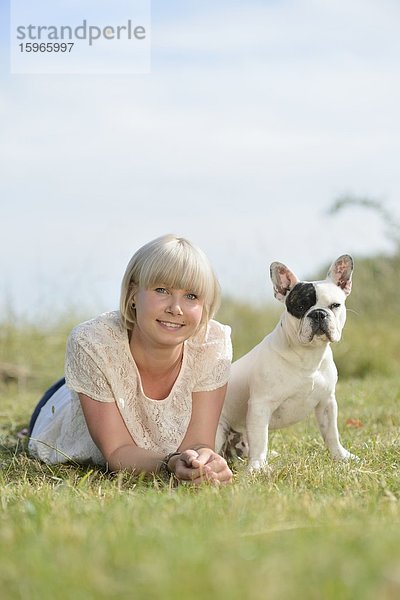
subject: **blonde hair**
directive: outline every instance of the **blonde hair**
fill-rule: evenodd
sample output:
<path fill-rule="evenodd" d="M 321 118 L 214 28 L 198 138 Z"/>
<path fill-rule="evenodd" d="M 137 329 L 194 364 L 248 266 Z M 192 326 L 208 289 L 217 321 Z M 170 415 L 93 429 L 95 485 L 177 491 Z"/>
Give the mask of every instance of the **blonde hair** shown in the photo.
<path fill-rule="evenodd" d="M 186 239 L 171 234 L 167 234 L 150 241 L 139 249 L 133 256 L 127 266 L 121 285 L 120 310 L 122 321 L 127 330 L 132 330 L 136 322 L 136 312 L 133 298 L 138 288 L 148 289 L 157 284 L 162 284 L 174 289 L 182 289 L 190 291 L 204 300 L 204 305 L 199 330 L 207 326 L 209 320 L 215 315 L 220 303 L 220 285 L 212 267 L 207 257 L 201 250 Z"/>

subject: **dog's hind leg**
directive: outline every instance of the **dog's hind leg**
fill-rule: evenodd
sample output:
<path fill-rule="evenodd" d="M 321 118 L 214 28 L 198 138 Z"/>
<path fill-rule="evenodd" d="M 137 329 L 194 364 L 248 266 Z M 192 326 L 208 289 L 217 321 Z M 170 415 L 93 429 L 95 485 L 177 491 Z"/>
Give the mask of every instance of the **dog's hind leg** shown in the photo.
<path fill-rule="evenodd" d="M 218 425 L 217 431 L 216 434 L 215 449 L 218 454 L 222 455 L 222 450 L 225 444 L 226 439 L 229 428 L 223 423 L 221 419 Z"/>

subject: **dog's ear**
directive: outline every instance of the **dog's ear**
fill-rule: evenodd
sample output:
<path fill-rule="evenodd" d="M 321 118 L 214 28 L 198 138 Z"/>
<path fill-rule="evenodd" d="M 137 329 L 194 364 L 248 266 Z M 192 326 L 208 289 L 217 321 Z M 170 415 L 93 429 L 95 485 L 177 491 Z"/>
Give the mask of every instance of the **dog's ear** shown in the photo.
<path fill-rule="evenodd" d="M 287 266 L 282 263 L 278 262 L 273 262 L 270 266 L 270 275 L 273 285 L 275 298 L 276 297 L 279 301 L 284 302 L 286 297 L 289 292 L 296 284 L 299 280 L 293 272 L 289 270 Z"/>
<path fill-rule="evenodd" d="M 354 265 L 353 259 L 350 255 L 346 254 L 339 257 L 331 266 L 329 270 L 327 275 L 327 279 L 329 279 L 338 286 L 345 292 L 346 296 L 350 294 L 352 286 L 352 276 Z"/>

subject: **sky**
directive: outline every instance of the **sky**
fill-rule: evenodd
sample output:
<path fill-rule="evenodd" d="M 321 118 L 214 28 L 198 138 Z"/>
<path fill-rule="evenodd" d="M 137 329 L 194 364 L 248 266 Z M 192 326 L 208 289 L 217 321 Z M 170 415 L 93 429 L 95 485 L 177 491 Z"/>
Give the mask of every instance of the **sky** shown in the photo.
<path fill-rule="evenodd" d="M 152 0 L 151 5 L 151 68 L 148 74 L 15 75 L 9 72 L 9 0 L 2 0 L 0 11 L 0 192 L 1 214 L 0 247 L 0 312 L 28 318 L 41 318 L 72 309 L 93 314 L 118 307 L 120 283 L 125 267 L 135 250 L 148 241 L 169 231 L 189 238 L 207 253 L 218 275 L 224 295 L 251 302 L 272 301 L 269 266 L 274 259 L 285 263 L 302 278 L 309 278 L 346 251 L 360 257 L 394 250 L 383 223 L 375 213 L 355 206 L 330 217 L 328 208 L 343 194 L 377 199 L 399 219 L 400 173 L 400 39 L 398 32 L 400 5 L 396 0 L 218 0 Z"/>

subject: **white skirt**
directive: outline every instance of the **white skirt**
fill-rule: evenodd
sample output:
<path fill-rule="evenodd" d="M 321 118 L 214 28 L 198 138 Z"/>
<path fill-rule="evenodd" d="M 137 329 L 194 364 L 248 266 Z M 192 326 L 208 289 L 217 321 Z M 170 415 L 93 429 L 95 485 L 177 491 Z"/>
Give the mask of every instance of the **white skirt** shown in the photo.
<path fill-rule="evenodd" d="M 49 464 L 75 462 L 81 464 L 92 463 L 105 466 L 105 461 L 101 453 L 93 441 L 88 430 L 79 399 L 78 395 L 70 390 L 64 384 L 52 395 L 41 409 L 34 425 L 28 445 L 29 454 Z"/>

